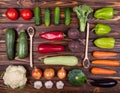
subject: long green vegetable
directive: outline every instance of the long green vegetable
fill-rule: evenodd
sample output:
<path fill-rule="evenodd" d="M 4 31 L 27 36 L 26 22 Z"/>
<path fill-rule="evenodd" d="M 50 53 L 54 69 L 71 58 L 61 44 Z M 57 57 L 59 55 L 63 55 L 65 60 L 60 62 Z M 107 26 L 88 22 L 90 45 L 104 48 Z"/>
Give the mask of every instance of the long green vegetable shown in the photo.
<path fill-rule="evenodd" d="M 80 23 L 80 31 L 83 32 L 85 31 L 86 24 L 88 16 L 92 11 L 93 13 L 93 9 L 86 5 L 79 5 L 81 6 L 77 6 L 73 8 L 73 11 L 76 13 Z"/>
<path fill-rule="evenodd" d="M 51 65 L 61 65 L 72 66 L 76 66 L 78 63 L 78 58 L 74 56 L 57 56 L 53 57 L 49 57 L 41 59 L 40 59 L 44 64 Z"/>

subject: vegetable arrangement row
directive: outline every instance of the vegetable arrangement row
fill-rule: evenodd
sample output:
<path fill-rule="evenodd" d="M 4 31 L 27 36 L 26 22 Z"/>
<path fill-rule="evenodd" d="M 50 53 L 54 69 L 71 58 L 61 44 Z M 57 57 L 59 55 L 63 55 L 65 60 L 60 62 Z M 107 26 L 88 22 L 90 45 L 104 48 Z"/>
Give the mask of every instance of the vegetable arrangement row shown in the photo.
<path fill-rule="evenodd" d="M 73 85 L 76 86 L 80 86 L 87 82 L 94 86 L 103 87 L 112 87 L 116 85 L 118 81 L 111 79 L 105 79 L 95 80 L 89 81 L 83 71 L 79 69 L 73 69 L 67 73 L 67 71 L 63 68 L 62 68 L 56 72 L 59 79 L 63 79 L 67 77 L 69 82 Z M 78 58 L 75 56 L 55 56 L 53 57 L 39 58 L 39 60 L 43 63 L 47 65 L 59 65 L 72 66 L 76 66 L 78 63 Z M 13 60 L 15 58 L 16 50 L 15 52 L 16 35 L 15 30 L 10 28 L 6 30 L 5 39 L 6 37 L 6 49 L 7 55 L 9 60 Z M 76 13 L 80 23 L 80 31 L 83 32 L 85 31 L 86 23 L 87 22 L 87 18 L 92 11 L 93 13 L 93 9 L 86 5 L 81 5 L 73 8 L 73 11 Z M 20 31 L 17 47 L 17 54 L 20 59 L 22 59 L 28 56 L 28 49 L 27 34 L 24 29 Z M 15 66 L 9 66 L 3 76 L 4 83 L 14 89 L 23 87 L 26 83 L 27 80 L 25 75 L 24 79 L 20 79 L 20 81 L 22 80 L 25 82 L 21 85 L 17 82 L 18 87 L 14 85 L 16 85 L 14 81 L 16 81 L 16 79 L 12 79 L 9 76 L 12 76 L 20 73 L 16 72 L 13 72 L 15 69 L 20 70 Z M 41 23 L 40 12 L 40 7 L 36 7 L 34 10 L 34 14 L 32 12 L 30 9 L 25 9 L 21 10 L 20 15 L 24 20 L 30 20 L 33 16 L 34 15 L 35 25 L 39 26 Z M 32 77 L 36 80 L 40 80 L 43 75 L 46 80 L 52 80 L 52 79 L 55 75 L 55 70 L 52 68 L 46 68 L 43 73 L 42 70 L 35 67 L 32 71 Z M 65 46 L 56 44 L 50 44 L 42 43 L 44 44 L 39 44 L 38 48 L 38 52 L 41 53 L 49 53 L 65 51 Z M 112 37 L 101 37 L 94 40 L 93 44 L 99 48 L 111 49 L 114 48 L 115 44 L 115 39 Z M 64 31 L 49 31 L 51 32 L 47 32 L 41 33 L 39 34 L 40 38 L 50 41 L 54 41 L 63 40 L 66 36 L 63 32 Z M 113 18 L 114 12 L 113 8 L 109 7 L 99 9 L 94 12 L 94 17 L 100 19 L 104 19 L 104 20 Z M 111 28 L 109 25 L 105 24 L 98 23 L 92 31 L 94 31 L 96 35 L 100 36 L 104 36 L 111 32 Z M 91 74 L 99 75 L 103 74 L 108 75 L 115 74 L 118 72 L 117 71 L 109 69 L 94 67 L 93 66 L 90 70 Z M 100 65 L 113 66 L 119 66 L 120 62 L 116 60 L 106 60 L 98 59 L 92 61 L 92 64 Z M 99 51 L 94 51 L 93 53 L 93 57 L 98 58 L 110 57 L 117 56 L 117 53 L 113 52 Z M 19 14 L 17 10 L 13 8 L 6 10 L 6 15 L 9 19 L 13 20 L 17 20 L 19 16 Z M 79 39 L 80 36 L 80 32 L 75 28 L 71 28 L 66 35 L 70 38 L 74 40 Z M 73 52 L 78 52 L 78 51 L 81 47 L 80 48 L 80 43 L 77 41 L 73 41 L 75 42 L 70 42 L 68 45 L 69 49 Z M 54 24 L 59 26 L 60 22 L 60 7 L 56 7 L 54 11 Z M 50 9 L 46 7 L 45 11 L 44 16 L 45 25 L 48 26 L 50 25 Z M 65 19 L 65 25 L 69 25 L 70 23 L 70 8 L 65 8 L 65 13 L 64 11 Z M 39 90 L 42 86 L 42 82 L 40 81 L 36 81 L 35 83 L 34 81 L 34 87 Z M 61 81 L 60 81 L 55 84 L 58 89 L 62 89 L 64 85 L 65 84 Z M 52 81 L 48 81 L 44 84 L 46 88 L 52 88 L 53 85 Z M 11 69 L 16 68 L 12 71 L 13 73 L 6 73 Z M 19 65 L 20 68 L 24 69 L 24 74 L 26 74 L 26 71 L 24 67 L 20 66 Z M 10 78 L 11 80 L 10 82 L 5 79 L 9 80 Z M 12 81 L 14 84 L 10 85 Z M 6 74 L 10 74 L 9 75 L 8 77 Z"/>
<path fill-rule="evenodd" d="M 34 14 L 34 17 L 35 25 L 38 26 L 41 24 L 41 11 L 40 7 L 35 7 L 33 11 L 33 13 L 31 9 L 22 9 L 20 12 L 20 18 L 21 16 L 24 20 L 28 20 L 32 19 L 32 18 Z M 11 20 L 17 20 L 19 18 L 19 14 L 18 10 L 14 8 L 11 8 L 7 10 L 6 13 L 7 18 L 9 18 Z M 50 24 L 51 19 L 50 21 L 51 18 L 50 13 L 50 8 L 46 8 L 44 11 L 44 22 L 46 26 L 49 26 Z M 54 24 L 56 25 L 60 24 L 60 7 L 56 7 L 54 10 Z M 64 20 L 65 25 L 69 25 L 70 23 L 71 11 L 69 7 L 65 8 L 64 10 L 65 20 L 64 18 L 65 22 Z"/>

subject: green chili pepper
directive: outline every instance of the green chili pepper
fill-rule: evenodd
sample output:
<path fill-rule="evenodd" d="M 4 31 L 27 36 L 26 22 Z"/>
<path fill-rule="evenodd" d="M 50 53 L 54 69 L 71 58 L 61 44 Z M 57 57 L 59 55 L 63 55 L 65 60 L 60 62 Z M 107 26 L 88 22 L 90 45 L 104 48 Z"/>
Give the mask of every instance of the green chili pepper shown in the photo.
<path fill-rule="evenodd" d="M 95 29 L 94 27 L 92 31 L 96 31 L 94 32 L 98 35 L 104 35 L 108 34 L 111 30 L 111 27 L 109 25 L 103 24 L 97 24 L 95 27 Z"/>
<path fill-rule="evenodd" d="M 104 20 L 108 19 L 112 19 L 114 15 L 114 9 L 111 7 L 106 7 L 96 10 L 95 14 L 94 12 L 94 17 L 100 19 L 104 19 Z"/>
<path fill-rule="evenodd" d="M 110 49 L 114 48 L 115 43 L 115 39 L 111 37 L 103 37 L 96 39 L 94 42 L 95 45 L 100 48 Z"/>

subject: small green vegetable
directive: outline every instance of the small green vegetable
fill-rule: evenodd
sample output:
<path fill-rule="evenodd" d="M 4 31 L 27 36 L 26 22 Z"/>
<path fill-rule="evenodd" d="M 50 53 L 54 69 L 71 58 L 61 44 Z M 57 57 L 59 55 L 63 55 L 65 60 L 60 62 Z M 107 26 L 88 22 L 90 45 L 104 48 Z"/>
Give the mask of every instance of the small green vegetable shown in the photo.
<path fill-rule="evenodd" d="M 81 71 L 83 70 L 78 69 L 74 69 L 68 72 L 68 80 L 71 84 L 75 86 L 79 86 L 83 85 L 86 81 L 87 80 L 86 75 Z"/>
<path fill-rule="evenodd" d="M 44 58 L 41 60 L 44 64 L 51 65 L 61 65 L 72 66 L 76 66 L 78 63 L 78 58 L 74 56 L 58 56 L 54 57 L 50 57 Z"/>
<path fill-rule="evenodd" d="M 28 46 L 27 35 L 25 31 L 26 30 L 21 30 L 18 41 L 17 52 L 19 58 L 22 59 L 26 57 L 27 57 L 28 53 Z"/>
<path fill-rule="evenodd" d="M 71 20 L 70 16 L 71 18 L 70 8 L 68 7 L 64 9 L 66 10 L 64 12 L 65 16 L 65 25 L 69 25 L 70 23 L 70 18 Z"/>
<path fill-rule="evenodd" d="M 104 35 L 108 34 L 111 30 L 111 27 L 109 25 L 103 24 L 98 24 L 94 27 L 96 28 L 93 28 L 93 32 L 94 30 L 96 34 L 99 35 Z"/>
<path fill-rule="evenodd" d="M 83 32 L 85 31 L 86 24 L 88 16 L 92 11 L 93 13 L 93 9 L 86 5 L 79 5 L 81 6 L 77 6 L 73 8 L 73 11 L 76 13 L 79 20 L 80 26 L 80 31 Z"/>
<path fill-rule="evenodd" d="M 15 56 L 15 30 L 11 28 L 10 28 L 6 30 L 5 36 L 6 50 L 7 56 L 9 60 L 13 60 Z"/>
<path fill-rule="evenodd" d="M 51 25 L 50 24 L 50 10 L 51 9 L 47 8 L 45 10 L 45 16 L 44 14 L 45 18 L 44 16 L 45 24 L 47 26 Z"/>
<path fill-rule="evenodd" d="M 99 9 L 95 11 L 94 16 L 95 18 L 107 20 L 108 19 L 112 19 L 114 15 L 114 9 L 111 7 L 105 7 L 100 9 Z"/>
<path fill-rule="evenodd" d="M 114 48 L 115 43 L 115 39 L 111 37 L 103 37 L 96 39 L 94 42 L 94 43 L 97 47 L 102 48 L 110 49 Z"/>
<path fill-rule="evenodd" d="M 34 10 L 34 15 L 35 25 L 37 25 L 37 26 L 41 24 L 40 19 L 40 7 L 36 7 Z"/>
<path fill-rule="evenodd" d="M 60 21 L 60 9 L 61 8 L 57 7 L 55 9 L 54 17 L 54 21 L 55 25 L 58 25 Z"/>

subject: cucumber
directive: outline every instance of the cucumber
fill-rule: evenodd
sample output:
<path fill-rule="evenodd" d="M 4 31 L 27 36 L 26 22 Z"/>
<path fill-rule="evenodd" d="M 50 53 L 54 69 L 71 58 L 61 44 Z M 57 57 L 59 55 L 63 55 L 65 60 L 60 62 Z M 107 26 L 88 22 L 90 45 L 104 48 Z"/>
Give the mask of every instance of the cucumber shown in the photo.
<path fill-rule="evenodd" d="M 64 12 L 65 16 L 65 25 L 67 25 L 67 27 L 70 23 L 71 15 L 70 10 L 71 9 L 67 7 L 67 9 L 66 7 Z"/>
<path fill-rule="evenodd" d="M 34 10 L 34 15 L 35 25 L 37 26 L 41 24 L 40 15 L 40 7 L 36 7 Z"/>
<path fill-rule="evenodd" d="M 78 63 L 78 58 L 74 56 L 55 56 L 57 57 L 52 57 L 44 58 L 41 60 L 44 64 L 51 65 L 61 65 L 72 66 L 76 66 Z"/>
<path fill-rule="evenodd" d="M 13 60 L 15 56 L 15 37 L 16 39 L 15 34 L 15 30 L 11 28 L 10 28 L 6 30 L 5 36 L 6 50 L 7 56 L 9 60 Z"/>
<path fill-rule="evenodd" d="M 25 58 L 26 56 L 27 58 L 28 52 L 28 46 L 27 35 L 25 31 L 26 30 L 21 30 L 18 40 L 17 51 L 18 57 L 21 59 Z"/>
<path fill-rule="evenodd" d="M 60 8 L 58 7 L 56 7 L 54 13 L 54 24 L 57 25 L 59 24 L 60 20 Z"/>
<path fill-rule="evenodd" d="M 51 9 L 47 8 L 45 10 L 45 16 L 44 14 L 45 18 L 44 16 L 45 25 L 48 26 L 50 25 L 50 10 Z"/>

